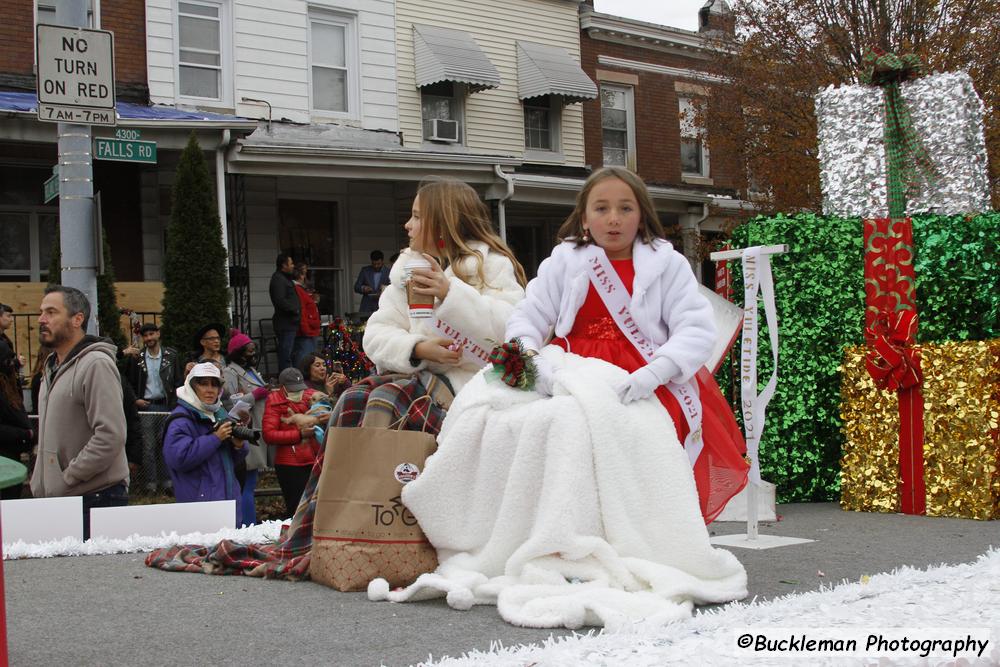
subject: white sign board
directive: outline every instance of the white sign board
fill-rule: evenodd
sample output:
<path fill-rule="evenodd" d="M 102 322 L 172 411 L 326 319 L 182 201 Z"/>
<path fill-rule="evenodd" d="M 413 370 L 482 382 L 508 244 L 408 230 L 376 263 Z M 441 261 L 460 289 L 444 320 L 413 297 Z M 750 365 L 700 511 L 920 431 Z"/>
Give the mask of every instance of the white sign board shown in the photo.
<path fill-rule="evenodd" d="M 82 541 L 83 531 L 83 521 L 82 498 L 78 496 L 70 497 L 3 500 L 0 504 L 0 521 L 2 521 L 3 542 L 6 546 L 20 540 L 28 544 L 59 540 L 69 537 Z"/>
<path fill-rule="evenodd" d="M 38 65 L 37 88 L 39 120 L 97 125 L 115 125 L 115 90 L 113 34 L 108 31 L 40 24 L 36 28 L 37 61 Z"/>
<path fill-rule="evenodd" d="M 179 535 L 191 533 L 214 533 L 225 528 L 235 528 L 236 500 L 127 506 L 121 507 L 97 508 L 91 509 L 91 538 L 125 539 L 134 534 L 141 536 L 157 536 L 161 534 L 175 532 Z"/>

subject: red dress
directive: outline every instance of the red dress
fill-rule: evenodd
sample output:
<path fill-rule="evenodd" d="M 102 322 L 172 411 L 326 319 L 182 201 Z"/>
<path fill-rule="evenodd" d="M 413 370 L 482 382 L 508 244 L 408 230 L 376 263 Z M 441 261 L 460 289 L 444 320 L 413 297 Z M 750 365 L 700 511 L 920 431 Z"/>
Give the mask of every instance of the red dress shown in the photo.
<path fill-rule="evenodd" d="M 730 408 L 709 371 L 703 367 L 696 375 L 703 407 L 702 427 L 704 447 L 693 469 L 702 513 L 707 524 L 715 519 L 728 501 L 746 485 L 749 467 L 745 459 L 746 446 L 742 434 Z M 632 373 L 647 362 L 624 335 L 608 312 L 601 298 L 591 284 L 584 303 L 578 312 L 572 329 L 566 337 L 553 339 L 553 343 L 580 356 L 599 358 Z M 678 402 L 664 385 L 655 391 L 657 397 L 669 413 L 676 428 L 679 441 L 683 443 L 688 431 L 688 426 Z M 630 294 L 634 280 L 634 267 L 631 259 L 610 261 Z"/>

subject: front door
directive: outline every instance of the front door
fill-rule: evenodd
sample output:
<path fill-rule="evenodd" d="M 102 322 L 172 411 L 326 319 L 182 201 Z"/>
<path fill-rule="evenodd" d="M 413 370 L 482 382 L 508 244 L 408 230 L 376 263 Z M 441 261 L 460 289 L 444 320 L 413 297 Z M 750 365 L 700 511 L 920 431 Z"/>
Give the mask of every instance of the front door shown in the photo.
<path fill-rule="evenodd" d="M 280 199 L 279 204 L 279 240 L 281 251 L 291 255 L 296 263 L 303 262 L 309 265 L 309 278 L 315 290 L 320 313 L 326 315 L 337 315 L 344 311 L 342 301 L 343 269 L 341 259 L 345 254 L 340 243 L 338 202 L 288 199 Z"/>

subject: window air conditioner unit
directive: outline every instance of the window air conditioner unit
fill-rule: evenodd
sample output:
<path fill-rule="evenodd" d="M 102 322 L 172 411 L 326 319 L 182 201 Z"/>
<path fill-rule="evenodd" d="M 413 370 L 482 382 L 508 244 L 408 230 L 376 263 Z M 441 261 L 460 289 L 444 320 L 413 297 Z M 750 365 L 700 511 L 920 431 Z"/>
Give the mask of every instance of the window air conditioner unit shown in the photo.
<path fill-rule="evenodd" d="M 459 142 L 459 125 L 457 121 L 446 119 L 429 119 L 425 124 L 425 129 L 428 135 L 427 138 L 431 141 L 454 143 Z"/>

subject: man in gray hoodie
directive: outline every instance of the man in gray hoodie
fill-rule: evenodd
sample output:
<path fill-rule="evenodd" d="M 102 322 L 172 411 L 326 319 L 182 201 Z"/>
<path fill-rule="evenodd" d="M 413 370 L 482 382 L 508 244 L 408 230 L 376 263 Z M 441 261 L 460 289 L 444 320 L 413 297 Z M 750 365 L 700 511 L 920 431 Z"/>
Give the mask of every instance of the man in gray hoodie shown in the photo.
<path fill-rule="evenodd" d="M 84 334 L 90 316 L 91 306 L 85 295 L 75 288 L 52 284 L 45 291 L 38 322 L 40 342 L 55 349 L 44 365 L 39 396 L 38 456 L 31 480 L 31 490 L 34 497 L 83 496 L 84 540 L 90 537 L 90 509 L 95 508 L 127 505 L 129 470 L 125 453 L 126 427 L 120 378 L 115 361 L 116 348 L 109 340 Z"/>

